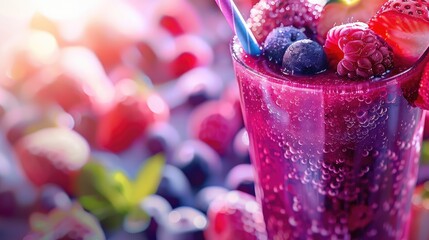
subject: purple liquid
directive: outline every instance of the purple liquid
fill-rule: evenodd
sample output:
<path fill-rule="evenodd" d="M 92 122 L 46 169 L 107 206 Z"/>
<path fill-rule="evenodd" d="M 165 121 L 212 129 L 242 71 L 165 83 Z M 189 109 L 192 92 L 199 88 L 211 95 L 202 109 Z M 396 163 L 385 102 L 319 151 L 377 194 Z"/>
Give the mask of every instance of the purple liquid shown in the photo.
<path fill-rule="evenodd" d="M 284 239 L 406 239 L 408 235 L 408 226 L 411 197 L 416 180 L 424 120 L 422 110 L 413 106 L 408 102 L 415 99 L 415 91 L 421 75 L 421 68 L 365 82 L 353 82 L 338 78 L 335 74 L 329 72 L 309 77 L 296 77 L 280 75 L 266 66 L 263 60 L 249 57 L 244 54 L 236 43 L 232 49 L 235 70 L 240 89 L 242 107 L 246 128 L 249 134 L 251 159 L 256 171 L 256 185 L 257 197 L 262 205 L 269 238 L 273 240 Z"/>

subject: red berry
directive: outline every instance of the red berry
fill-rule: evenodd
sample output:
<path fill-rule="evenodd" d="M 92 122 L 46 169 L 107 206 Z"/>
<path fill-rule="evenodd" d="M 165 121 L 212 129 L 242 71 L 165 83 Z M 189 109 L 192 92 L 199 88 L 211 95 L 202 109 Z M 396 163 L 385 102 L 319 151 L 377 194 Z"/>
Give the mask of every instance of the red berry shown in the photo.
<path fill-rule="evenodd" d="M 73 130 L 77 132 L 85 138 L 91 146 L 95 146 L 96 140 L 96 130 L 98 125 L 99 119 L 99 115 L 93 111 L 89 110 L 78 110 L 70 113 L 70 114 L 73 119 L 74 124 L 73 126 Z"/>
<path fill-rule="evenodd" d="M 67 113 L 74 109 L 86 108 L 91 106 L 91 99 L 84 87 L 82 81 L 78 80 L 79 76 L 73 75 L 67 73 L 62 73 L 57 76 L 45 77 L 50 80 L 41 84 L 36 88 L 32 88 L 35 92 L 34 98 L 37 102 L 43 106 L 48 106 L 52 104 L 57 104 L 64 109 Z"/>
<path fill-rule="evenodd" d="M 310 3 L 308 0 L 262 0 L 251 9 L 250 16 L 248 23 L 257 40 L 262 43 L 270 32 L 277 27 L 288 26 L 293 26 L 299 29 L 304 29 L 304 33 L 311 38 L 316 35 L 317 22 L 321 12 L 322 8 L 319 4 Z"/>
<path fill-rule="evenodd" d="M 184 53 L 180 53 L 172 62 L 171 65 L 172 71 L 174 76 L 180 76 L 186 72 L 196 67 L 197 65 L 197 60 L 198 62 L 196 55 L 193 54 L 189 52 L 182 52 Z"/>
<path fill-rule="evenodd" d="M 66 128 L 46 128 L 33 133 L 22 138 L 15 146 L 15 151 L 25 174 L 32 183 L 39 187 L 49 183 L 55 184 L 61 187 L 69 193 L 72 193 L 73 185 L 78 172 L 81 168 L 89 159 L 90 150 L 87 142 L 80 135 L 73 131 Z"/>
<path fill-rule="evenodd" d="M 169 108 L 162 98 L 155 93 L 139 85 L 136 81 L 128 79 L 124 79 L 116 84 L 117 92 L 117 98 L 113 105 L 100 119 L 97 130 L 96 139 L 97 143 L 101 148 L 116 152 L 120 152 L 128 148 L 137 138 L 141 137 L 149 125 L 155 122 L 168 120 L 169 114 Z"/>
<path fill-rule="evenodd" d="M 166 16 L 161 17 L 160 21 L 160 25 L 164 28 L 168 30 L 172 35 L 177 36 L 182 34 L 185 33 L 185 32 L 178 20 L 178 19 L 172 16 L 170 16 L 166 15 Z"/>
<path fill-rule="evenodd" d="M 191 132 L 191 136 L 196 138 L 206 143 L 220 154 L 225 154 L 228 150 L 232 143 L 234 136 L 241 126 L 241 119 L 239 116 L 239 112 L 236 112 L 231 103 L 222 101 L 208 101 L 198 106 L 192 113 L 190 117 L 190 123 L 189 128 Z"/>
<path fill-rule="evenodd" d="M 393 67 L 393 55 L 392 50 L 388 44 L 371 30 L 368 27 L 365 23 L 356 22 L 342 25 L 332 28 L 328 33 L 324 48 L 330 62 L 330 66 L 336 69 L 338 74 L 341 76 L 346 76 L 351 79 L 356 79 L 363 78 L 367 79 L 376 76 L 380 76 Z"/>
<path fill-rule="evenodd" d="M 167 0 L 158 0 L 155 4 L 155 16 L 159 17 L 159 25 L 163 28 L 167 30 L 172 36 L 177 36 L 188 33 L 200 33 L 202 26 L 201 22 L 200 15 L 194 4 L 192 4 L 187 0 L 177 0 L 173 1 Z M 148 5 L 147 3 L 142 5 Z"/>
<path fill-rule="evenodd" d="M 382 7 L 376 15 L 369 21 L 369 27 L 375 32 L 385 39 L 388 44 L 392 46 L 395 56 L 401 57 L 404 63 L 412 63 L 419 58 L 428 47 L 429 45 L 429 1 L 425 0 L 414 0 L 410 1 L 400 0 L 388 0 Z"/>
<path fill-rule="evenodd" d="M 189 34 L 178 37 L 174 40 L 175 50 L 173 57 L 169 65 L 169 69 L 173 78 L 176 78 L 193 69 L 200 66 L 206 66 L 210 65 L 213 59 L 213 51 L 207 41 L 200 37 L 196 35 L 190 35 Z"/>
<path fill-rule="evenodd" d="M 205 237 L 209 240 L 233 240 L 237 239 L 244 240 L 266 240 L 267 238 L 261 207 L 256 201 L 254 197 L 248 194 L 238 191 L 232 191 L 219 197 L 210 204 L 208 212 L 209 225 L 205 232 Z"/>
<path fill-rule="evenodd" d="M 62 48 L 59 53 L 58 60 L 54 66 L 54 74 L 49 76 L 49 68 L 44 71 L 47 73 L 46 77 L 54 77 L 53 79 L 43 79 L 44 75 L 41 75 L 39 81 L 32 84 L 34 91 L 41 90 L 45 92 L 47 98 L 63 104 L 75 105 L 73 109 L 91 109 L 97 112 L 103 112 L 111 102 L 114 96 L 114 87 L 112 83 L 108 78 L 106 73 L 99 59 L 93 51 L 84 47 L 75 46 Z M 75 103 L 72 102 L 74 98 Z"/>

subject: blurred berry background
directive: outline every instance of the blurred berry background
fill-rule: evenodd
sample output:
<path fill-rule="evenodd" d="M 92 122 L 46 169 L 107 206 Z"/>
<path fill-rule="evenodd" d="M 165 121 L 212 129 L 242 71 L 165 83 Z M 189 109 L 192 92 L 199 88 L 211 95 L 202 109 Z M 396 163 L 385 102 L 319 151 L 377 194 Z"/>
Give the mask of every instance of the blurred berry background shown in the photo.
<path fill-rule="evenodd" d="M 235 82 L 228 44 L 233 35 L 214 0 L 0 0 L 0 239 L 148 239 L 177 240 L 208 239 L 264 239 L 262 216 L 255 200 L 254 180 L 248 152 L 248 140 L 241 116 L 237 86 Z M 424 142 L 419 184 L 429 179 L 429 143 Z M 256 0 L 235 0 L 243 15 L 247 16 Z M 225 196 L 224 201 L 218 201 L 213 208 L 208 208 L 218 196 Z M 423 217 L 428 208 L 422 207 L 414 212 Z M 242 228 L 253 236 L 235 235 Z M 236 225 L 235 217 L 243 222 L 245 215 L 247 222 Z M 230 214 L 230 208 L 242 215 Z M 429 128 L 424 135 L 429 136 Z"/>

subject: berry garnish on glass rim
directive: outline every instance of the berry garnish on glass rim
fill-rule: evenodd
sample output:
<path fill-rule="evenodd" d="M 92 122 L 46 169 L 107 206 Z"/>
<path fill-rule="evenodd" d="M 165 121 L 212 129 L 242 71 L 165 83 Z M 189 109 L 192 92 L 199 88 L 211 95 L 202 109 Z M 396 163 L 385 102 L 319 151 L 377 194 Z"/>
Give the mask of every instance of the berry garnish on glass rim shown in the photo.
<path fill-rule="evenodd" d="M 283 56 L 286 50 L 292 43 L 300 40 L 307 39 L 306 35 L 303 32 L 296 28 L 291 26 L 285 27 L 279 27 L 272 30 L 268 35 L 263 45 L 264 48 L 263 53 L 268 59 L 270 61 L 276 64 L 280 65 L 282 64 Z"/>
<path fill-rule="evenodd" d="M 351 79 L 367 79 L 376 76 L 380 76 L 389 70 L 393 68 L 393 55 L 392 50 L 386 42 L 371 30 L 368 28 L 367 24 L 359 22 L 341 25 L 333 28 L 327 33 L 327 38 L 325 42 L 324 48 L 330 62 L 331 68 L 337 70 L 338 75 L 342 76 L 346 76 Z"/>
<path fill-rule="evenodd" d="M 377 13 L 369 22 L 369 27 L 383 38 L 393 49 L 395 56 L 399 58 L 404 62 L 414 63 L 423 53 L 429 45 L 429 1 L 425 0 L 388 0 Z"/>
<path fill-rule="evenodd" d="M 300 40 L 293 43 L 288 47 L 285 53 L 283 58 L 282 71 L 287 74 L 308 75 L 313 75 L 322 72 L 326 70 L 328 65 L 327 58 L 322 46 L 318 43 L 309 39 L 303 39 L 305 40 Z"/>
<path fill-rule="evenodd" d="M 318 4 L 312 3 L 306 0 L 261 0 L 252 8 L 248 22 L 250 29 L 254 34 L 257 41 L 262 43 L 270 32 L 277 27 L 290 26 L 300 29 L 310 38 L 316 37 L 317 20 L 319 18 L 322 6 Z"/>

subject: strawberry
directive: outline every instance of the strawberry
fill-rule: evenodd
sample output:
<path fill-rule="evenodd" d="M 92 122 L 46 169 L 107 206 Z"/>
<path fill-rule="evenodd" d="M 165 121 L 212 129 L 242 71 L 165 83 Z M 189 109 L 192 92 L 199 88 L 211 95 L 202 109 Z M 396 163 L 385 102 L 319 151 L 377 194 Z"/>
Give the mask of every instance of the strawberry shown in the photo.
<path fill-rule="evenodd" d="M 413 63 L 420 57 L 429 45 L 429 1 L 425 0 L 414 0 L 410 1 L 402 0 L 388 0 L 377 13 L 369 22 L 369 27 L 375 32 L 385 39 L 388 44 L 392 46 L 395 56 L 405 62 Z"/>
<path fill-rule="evenodd" d="M 305 34 L 310 38 L 312 38 L 316 36 L 317 21 L 320 15 L 322 9 L 321 5 L 313 3 L 307 0 L 260 0 L 251 10 L 248 22 L 250 28 L 258 42 L 262 43 L 270 32 L 277 27 L 292 26 L 299 29 L 303 29 Z"/>
<path fill-rule="evenodd" d="M 140 82 L 136 80 L 126 79 L 122 79 L 116 85 L 116 99 L 110 109 L 100 117 L 96 132 L 96 143 L 100 148 L 118 153 L 126 149 L 137 139 L 142 136 L 148 127 L 153 123 L 167 121 L 169 117 L 169 109 L 164 100 L 154 91 L 149 89 Z"/>
<path fill-rule="evenodd" d="M 327 33 L 332 27 L 347 23 L 356 22 L 356 21 L 363 22 L 368 22 L 376 13 L 387 0 L 373 0 L 369 1 L 359 0 L 352 1 L 338 0 L 329 0 L 327 4 L 323 8 L 317 27 L 318 40 L 323 43 Z"/>
<path fill-rule="evenodd" d="M 246 193 L 238 191 L 232 191 L 223 195 L 222 195 L 217 198 L 210 204 L 208 212 L 209 224 L 205 232 L 205 236 L 207 240 L 233 240 L 237 239 L 246 240 L 266 240 L 267 238 L 261 207 L 256 201 L 254 197 Z"/>
<path fill-rule="evenodd" d="M 52 128 L 47 128 L 39 130 L 20 139 L 14 146 L 15 153 L 27 178 L 37 187 L 41 187 L 46 184 L 55 184 L 61 187 L 69 193 L 72 193 L 73 185 L 77 175 L 80 170 L 89 160 L 90 149 L 86 140 L 76 132 L 65 128 L 56 127 Z"/>

